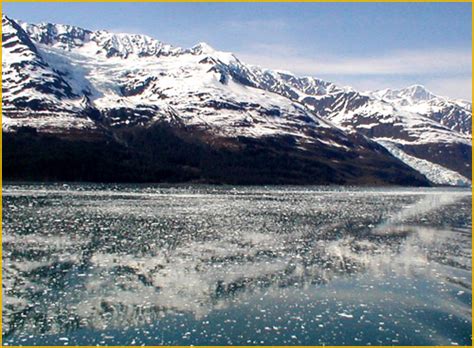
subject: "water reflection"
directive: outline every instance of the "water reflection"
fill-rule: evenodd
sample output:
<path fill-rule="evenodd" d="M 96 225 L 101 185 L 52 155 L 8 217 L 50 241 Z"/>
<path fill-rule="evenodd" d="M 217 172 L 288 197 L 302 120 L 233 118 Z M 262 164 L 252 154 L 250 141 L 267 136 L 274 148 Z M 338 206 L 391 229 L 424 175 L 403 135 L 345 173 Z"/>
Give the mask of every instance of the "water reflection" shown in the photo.
<path fill-rule="evenodd" d="M 35 343 L 34 336 L 55 336 L 67 343 L 67 335 L 86 330 L 97 332 L 148 327 L 182 313 L 201 323 L 216 313 L 239 309 L 239 315 L 245 315 L 245 307 L 257 299 L 271 299 L 272 306 L 300 301 L 291 297 L 295 292 L 309 299 L 298 311 L 318 314 L 310 303 L 342 303 L 344 308 L 334 311 L 331 319 L 343 323 L 356 315 L 349 305 L 351 292 L 375 286 L 380 289 L 364 299 L 364 292 L 357 292 L 358 302 L 370 307 L 377 297 L 398 296 L 400 291 L 413 296 L 413 306 L 427 306 L 423 301 L 437 301 L 436 309 L 465 323 L 457 338 L 469 341 L 471 286 L 471 195 L 468 191 L 396 190 L 251 189 L 115 187 L 6 186 L 3 198 L 3 338 L 8 343 Z M 431 298 L 423 298 L 413 286 L 420 278 L 424 284 L 436 287 Z M 188 331 L 184 324 L 180 340 L 160 342 L 158 336 L 151 342 L 160 343 L 188 344 L 185 337 Z M 432 332 L 432 342 L 454 343 L 454 339 Z M 294 335 L 287 328 L 288 339 L 273 342 L 289 344 Z M 208 339 L 194 342 L 203 344 L 221 342 Z M 234 340 L 230 344 L 263 343 Z M 339 343 L 327 338 L 321 342 L 330 344 Z M 357 322 L 361 326 L 365 322 L 362 313 Z M 407 315 L 411 321 L 416 320 L 413 312 Z M 118 340 L 113 344 L 135 344 Z M 324 294 L 334 288 L 336 295 Z M 265 343 L 279 335 L 274 332 Z"/>

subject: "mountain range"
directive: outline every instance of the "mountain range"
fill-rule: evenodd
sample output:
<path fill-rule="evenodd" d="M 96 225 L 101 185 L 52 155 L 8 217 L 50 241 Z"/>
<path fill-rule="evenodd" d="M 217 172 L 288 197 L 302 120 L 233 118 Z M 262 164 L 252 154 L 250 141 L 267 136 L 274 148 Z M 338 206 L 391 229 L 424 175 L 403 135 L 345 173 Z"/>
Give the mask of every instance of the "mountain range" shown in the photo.
<path fill-rule="evenodd" d="M 36 180 L 150 182 L 191 182 L 241 184 L 338 184 L 361 185 L 471 185 L 472 119 L 472 103 L 467 101 L 437 96 L 418 84 L 405 88 L 362 92 L 312 77 L 300 77 L 288 72 L 271 70 L 244 63 L 232 53 L 218 51 L 203 42 L 189 48 L 175 47 L 144 35 L 92 31 L 73 26 L 47 23 L 31 24 L 2 16 L 2 102 L 3 164 L 4 180 Z"/>

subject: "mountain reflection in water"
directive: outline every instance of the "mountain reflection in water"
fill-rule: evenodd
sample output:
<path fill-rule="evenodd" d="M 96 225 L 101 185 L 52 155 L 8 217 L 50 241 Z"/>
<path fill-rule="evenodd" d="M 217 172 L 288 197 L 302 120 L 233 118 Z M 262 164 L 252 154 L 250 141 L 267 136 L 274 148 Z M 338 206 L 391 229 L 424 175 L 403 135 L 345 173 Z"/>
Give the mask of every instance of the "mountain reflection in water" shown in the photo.
<path fill-rule="evenodd" d="M 270 344 L 471 344 L 471 192 L 462 190 L 434 189 L 381 189 L 302 187 L 253 188 L 84 185 L 6 185 L 3 194 L 3 344 Z"/>

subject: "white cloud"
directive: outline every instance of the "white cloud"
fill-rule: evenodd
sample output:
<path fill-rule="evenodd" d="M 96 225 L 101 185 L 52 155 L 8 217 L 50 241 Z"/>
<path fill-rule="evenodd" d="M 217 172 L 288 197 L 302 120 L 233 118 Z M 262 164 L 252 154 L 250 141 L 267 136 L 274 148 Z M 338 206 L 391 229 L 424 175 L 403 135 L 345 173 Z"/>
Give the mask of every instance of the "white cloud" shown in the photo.
<path fill-rule="evenodd" d="M 343 85 L 349 85 L 360 90 L 373 90 L 385 88 L 398 88 L 417 83 L 423 84 L 435 94 L 471 100 L 472 87 L 471 83 L 472 65 L 472 54 L 470 49 L 436 49 L 395 51 L 377 55 L 344 57 L 324 55 L 311 56 L 303 53 L 297 48 L 290 46 L 274 44 L 259 44 L 250 46 L 247 52 L 238 53 L 239 58 L 248 63 L 258 65 L 266 68 L 290 71 L 299 75 L 309 75 L 322 78 Z"/>
<path fill-rule="evenodd" d="M 366 78 L 353 75 L 349 76 L 338 77 L 334 79 L 322 77 L 339 85 L 348 85 L 360 91 L 372 91 L 387 88 L 397 89 L 406 87 L 415 84 L 422 84 L 433 93 L 437 95 L 468 100 L 472 101 L 472 80 L 470 74 L 463 76 L 457 76 L 438 78 L 414 76 L 407 76 L 400 78 L 393 76 L 386 77 L 372 76 Z"/>
<path fill-rule="evenodd" d="M 324 74 L 345 75 L 386 75 L 407 74 L 454 73 L 471 72 L 472 55 L 470 50 L 460 50 L 446 49 L 426 50 L 396 51 L 386 54 L 376 56 L 354 57 L 316 56 L 310 57 L 299 54 L 297 50 L 291 47 L 278 45 L 258 45 L 251 48 L 250 52 L 243 52 L 239 54 L 242 59 L 250 63 L 256 64 L 267 68 L 288 70 L 300 74 L 320 75 Z"/>
<path fill-rule="evenodd" d="M 288 23 L 282 20 L 274 19 L 253 19 L 249 20 L 230 20 L 223 22 L 222 26 L 228 28 L 226 29 L 238 30 L 239 32 L 243 30 L 247 31 L 252 30 L 284 30 L 289 27 Z"/>
<path fill-rule="evenodd" d="M 440 78 L 429 80 L 426 85 L 430 89 L 436 94 L 446 96 L 459 98 L 471 101 L 472 99 L 472 78 L 469 76 L 467 77 Z"/>
<path fill-rule="evenodd" d="M 108 31 L 112 33 L 119 34 L 130 34 L 145 35 L 153 37 L 153 35 L 144 31 L 142 28 L 129 26 L 124 26 L 122 27 L 114 27 L 106 29 Z M 98 29 L 96 30 L 100 30 L 102 29 Z"/>

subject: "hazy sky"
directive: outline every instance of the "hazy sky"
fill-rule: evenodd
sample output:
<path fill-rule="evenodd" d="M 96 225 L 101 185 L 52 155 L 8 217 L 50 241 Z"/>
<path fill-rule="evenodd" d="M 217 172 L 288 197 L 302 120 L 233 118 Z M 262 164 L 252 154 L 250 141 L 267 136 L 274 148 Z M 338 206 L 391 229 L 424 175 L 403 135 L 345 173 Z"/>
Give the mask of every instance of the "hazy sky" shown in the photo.
<path fill-rule="evenodd" d="M 90 29 L 105 29 L 118 32 L 143 33 L 177 46 L 188 47 L 202 41 L 207 42 L 216 49 L 234 52 L 242 61 L 267 67 L 290 71 L 302 75 L 309 75 L 336 82 L 342 85 L 350 85 L 360 90 L 407 86 L 415 83 L 422 84 L 437 94 L 471 100 L 472 49 L 471 44 L 471 3 L 465 3 L 281 3 L 59 3 L 3 3 L 3 13 L 13 18 L 35 23 L 45 21 L 77 25 Z"/>

